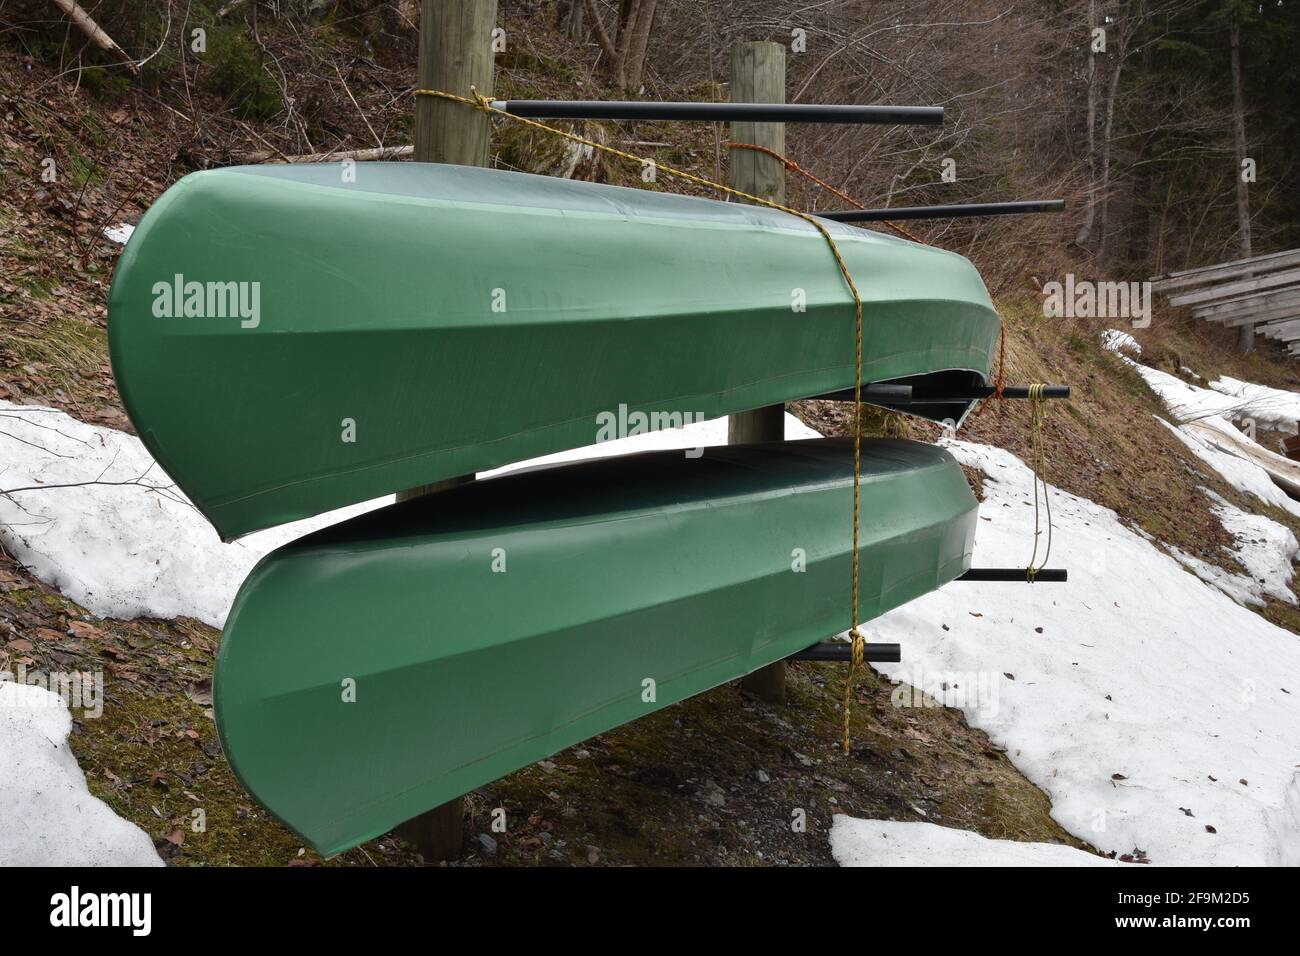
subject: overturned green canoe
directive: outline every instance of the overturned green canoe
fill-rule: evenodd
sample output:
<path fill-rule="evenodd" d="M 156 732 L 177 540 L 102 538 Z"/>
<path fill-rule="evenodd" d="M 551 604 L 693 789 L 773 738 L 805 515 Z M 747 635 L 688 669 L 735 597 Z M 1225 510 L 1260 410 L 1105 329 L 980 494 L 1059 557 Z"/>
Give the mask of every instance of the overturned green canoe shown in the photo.
<path fill-rule="evenodd" d="M 577 742 L 788 656 L 846 628 L 850 584 L 852 444 L 828 439 L 777 444 L 707 448 L 699 459 L 671 451 L 604 459 L 503 476 L 376 511 L 293 542 L 266 557 L 243 584 L 224 629 L 215 674 L 215 712 L 225 752 L 240 781 L 263 805 L 325 855 L 355 846 L 416 815 Z M 861 618 L 868 620 L 948 582 L 967 570 L 975 532 L 976 502 L 957 462 L 941 449 L 911 441 L 865 442 L 862 458 Z"/>
<path fill-rule="evenodd" d="M 382 164 L 238 167 L 189 175 L 165 193 L 142 219 L 117 265 L 110 297 L 109 345 L 123 404 L 147 448 L 225 539 L 433 481 L 594 443 L 611 417 L 659 427 L 829 392 L 853 385 L 853 319 L 849 295 L 823 238 L 806 222 L 776 211 L 696 198 L 475 168 Z M 830 223 L 865 300 L 865 381 L 888 381 L 952 370 L 987 376 L 999 324 L 977 270 L 958 255 L 856 228 Z"/>

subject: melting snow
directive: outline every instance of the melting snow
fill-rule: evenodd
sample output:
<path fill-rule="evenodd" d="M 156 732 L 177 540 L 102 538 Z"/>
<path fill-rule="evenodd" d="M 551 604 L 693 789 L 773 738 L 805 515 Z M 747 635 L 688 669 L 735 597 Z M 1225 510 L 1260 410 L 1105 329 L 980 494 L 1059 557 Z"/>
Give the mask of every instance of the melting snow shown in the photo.
<path fill-rule="evenodd" d="M 1237 407 L 1243 415 L 1247 416 L 1278 431 L 1297 434 L 1300 417 L 1300 393 L 1276 389 L 1223 376 L 1210 383 L 1210 388 L 1238 401 Z"/>
<path fill-rule="evenodd" d="M 1202 582 L 1103 507 L 1053 488 L 1053 566 L 1070 568 L 1069 585 L 953 584 L 866 625 L 872 639 L 903 643 L 905 664 L 879 666 L 886 674 L 925 687 L 940 672 L 958 696 L 982 686 L 982 697 L 952 701 L 1054 799 L 1054 815 L 1068 830 L 1104 850 L 1148 852 L 1155 863 L 1300 864 L 1300 741 L 1300 641 Z M 77 422 L 59 411 L 0 404 L 0 442 L 6 443 L 0 488 L 109 480 L 125 484 L 46 488 L 0 499 L 5 542 L 33 571 L 97 613 L 121 616 L 191 614 L 219 625 L 243 576 L 261 554 L 298 535 L 375 503 L 224 544 L 170 484 L 134 437 Z M 951 441 L 953 454 L 988 474 L 975 555 L 975 566 L 1019 566 L 1028 559 L 1033 525 L 1030 470 L 1017 458 L 996 448 Z M 517 467 L 659 447 L 686 448 L 725 441 L 725 423 L 719 420 L 564 453 Z M 901 843 L 901 831 L 840 821 L 837 853 L 846 863 L 873 857 L 850 846 L 852 832 Z M 1266 538 L 1255 517 L 1226 511 L 1220 516 L 1244 537 Z M 1280 584 L 1281 567 L 1254 554 L 1242 563 L 1274 586 Z M 995 844 L 970 855 L 1017 852 L 1043 861 L 1050 850 Z M 914 846 L 937 840 L 978 842 L 980 838 L 945 833 L 916 836 Z M 816 434 L 788 416 L 788 437 Z M 1269 545 L 1295 549 L 1294 540 Z"/>
<path fill-rule="evenodd" d="M 113 242 L 120 244 L 124 244 L 129 240 L 135 229 L 135 226 L 129 223 L 121 223 L 119 224 L 107 227 L 103 231 L 104 237 Z"/>
<path fill-rule="evenodd" d="M 62 697 L 40 687 L 0 679 L 0 822 L 0 866 L 159 866 L 163 864 L 145 831 L 117 816 L 107 805 L 89 793 L 82 773 L 67 743 L 72 720 Z"/>
<path fill-rule="evenodd" d="M 954 866 L 963 867 L 1049 866 L 1056 867 L 1110 867 L 1130 865 L 1058 844 L 995 840 L 970 831 L 948 828 L 929 823 L 855 819 L 838 814 L 833 823 L 830 839 L 833 856 L 841 866 L 900 867 Z"/>
<path fill-rule="evenodd" d="M 1029 585 L 954 583 L 865 625 L 869 640 L 902 643 L 904 663 L 874 665 L 887 676 L 918 686 L 946 682 L 948 700 L 1006 750 L 1014 764 L 1052 797 L 1054 817 L 1069 831 L 1105 851 L 1144 851 L 1158 864 L 1300 864 L 1300 736 L 1300 640 L 1203 583 L 1142 536 L 1126 528 L 1113 511 L 1053 487 L 1052 512 L 1055 526 L 1051 566 L 1069 568 L 1070 583 Z M 973 565 L 979 567 L 1024 566 L 1033 545 L 1032 473 L 1018 458 L 998 448 L 961 442 L 944 443 L 961 461 L 986 473 Z"/>
<path fill-rule="evenodd" d="M 227 545 L 159 467 L 137 438 L 117 430 L 85 424 L 58 410 L 0 402 L 0 490 L 25 488 L 0 497 L 0 541 L 37 576 L 100 617 L 195 617 L 215 627 L 222 626 L 240 583 L 263 554 L 301 535 L 390 501 L 391 497 L 253 534 Z"/>
<path fill-rule="evenodd" d="M 1142 352 L 1141 346 L 1130 333 L 1115 329 L 1106 329 L 1101 334 L 1104 348 L 1117 352 L 1128 352 L 1140 356 Z"/>

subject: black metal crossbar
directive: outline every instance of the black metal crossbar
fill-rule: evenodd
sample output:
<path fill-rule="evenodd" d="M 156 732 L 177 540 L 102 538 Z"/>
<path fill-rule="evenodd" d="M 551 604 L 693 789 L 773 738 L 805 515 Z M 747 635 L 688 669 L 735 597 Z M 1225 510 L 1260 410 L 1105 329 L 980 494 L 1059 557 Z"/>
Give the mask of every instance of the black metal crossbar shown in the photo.
<path fill-rule="evenodd" d="M 491 106 L 515 116 L 534 118 L 620 120 L 679 120 L 692 121 L 868 124 L 941 125 L 944 120 L 944 108 L 938 107 L 808 104 L 719 103 L 643 101 L 494 100 Z"/>
<path fill-rule="evenodd" d="M 815 213 L 818 217 L 846 223 L 935 219 L 970 218 L 1054 212 L 1062 211 L 1066 208 L 1064 200 L 1053 199 L 971 204 L 956 204 L 876 209 L 852 209 Z"/>

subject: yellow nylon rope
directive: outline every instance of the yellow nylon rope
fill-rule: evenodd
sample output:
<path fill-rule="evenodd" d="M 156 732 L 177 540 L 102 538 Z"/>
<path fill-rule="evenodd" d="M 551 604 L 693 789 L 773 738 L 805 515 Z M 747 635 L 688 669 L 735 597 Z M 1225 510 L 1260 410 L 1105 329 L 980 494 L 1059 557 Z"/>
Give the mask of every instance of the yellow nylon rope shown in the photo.
<path fill-rule="evenodd" d="M 863 658 L 863 638 L 857 628 L 859 580 L 859 546 L 862 350 L 862 301 L 855 283 L 832 236 L 822 223 L 810 215 L 786 206 L 657 162 L 655 168 L 695 184 L 790 214 L 811 224 L 827 242 L 842 276 L 852 295 L 855 315 L 855 397 L 852 514 L 852 578 L 849 631 L 852 638 L 851 662 L 845 684 L 843 702 L 843 754 L 849 753 L 850 708 L 854 675 Z M 643 166 L 651 162 L 635 155 L 531 119 L 514 115 L 492 106 L 492 100 L 472 89 L 472 98 L 439 90 L 415 89 L 414 95 L 430 96 L 460 103 L 490 114 L 498 115 Z"/>
<path fill-rule="evenodd" d="M 1026 570 L 1027 582 L 1035 583 L 1038 571 L 1045 567 L 1050 556 L 1052 540 L 1052 525 L 1046 473 L 1046 463 L 1042 431 L 1046 413 L 1045 384 L 1037 383 L 1028 387 L 1031 410 L 1031 459 L 1033 464 L 1035 524 L 1033 552 Z M 1038 555 L 1040 531 L 1039 502 L 1039 492 L 1040 484 L 1046 517 L 1047 533 L 1046 547 L 1041 563 L 1035 564 Z"/>

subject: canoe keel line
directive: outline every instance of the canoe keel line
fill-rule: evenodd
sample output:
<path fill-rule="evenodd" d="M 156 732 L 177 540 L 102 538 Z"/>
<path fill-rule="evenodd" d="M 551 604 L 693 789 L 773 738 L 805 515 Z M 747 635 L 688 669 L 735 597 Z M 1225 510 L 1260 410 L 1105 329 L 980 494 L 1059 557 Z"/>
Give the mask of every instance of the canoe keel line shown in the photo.
<path fill-rule="evenodd" d="M 465 167 L 374 163 L 344 183 L 333 165 L 252 167 L 194 173 L 173 186 L 144 217 L 119 261 L 110 298 L 109 346 L 122 400 L 144 444 L 225 539 L 429 483 L 604 440 L 814 396 L 841 398 L 857 381 L 855 309 L 836 264 L 853 275 L 861 305 L 861 379 L 879 405 L 956 424 L 988 390 L 999 322 L 977 271 L 959 255 L 846 226 L 733 203 Z M 974 542 L 976 503 L 959 465 L 943 450 L 914 442 L 865 440 L 856 487 L 852 440 L 821 440 L 632 455 L 504 475 L 371 512 L 295 541 L 267 555 L 243 583 L 223 632 L 215 673 L 215 713 L 227 758 L 249 793 L 320 852 L 332 855 L 567 746 L 795 654 L 833 660 L 840 651 L 814 644 L 846 628 L 856 514 L 859 624 L 966 574 Z"/>
<path fill-rule="evenodd" d="M 223 746 L 240 781 L 267 808 L 325 855 L 385 833 L 399 823 L 566 747 L 796 653 L 842 629 L 850 564 L 851 440 L 827 439 L 765 445 L 708 447 L 698 459 L 676 451 L 595 460 L 495 478 L 372 512 L 288 544 L 263 560 L 244 583 L 225 627 L 215 674 L 215 709 Z M 868 620 L 959 577 L 969 568 L 978 505 L 957 462 L 942 449 L 920 443 L 882 440 L 863 444 L 860 615 Z"/>

